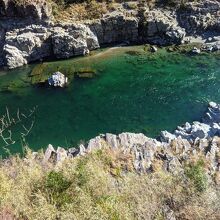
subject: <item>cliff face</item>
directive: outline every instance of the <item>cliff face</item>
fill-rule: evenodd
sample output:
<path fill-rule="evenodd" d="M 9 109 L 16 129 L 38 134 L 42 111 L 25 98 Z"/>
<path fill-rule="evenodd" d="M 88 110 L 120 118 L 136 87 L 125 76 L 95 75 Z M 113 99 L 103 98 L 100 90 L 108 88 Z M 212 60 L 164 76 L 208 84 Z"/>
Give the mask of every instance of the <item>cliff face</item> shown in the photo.
<path fill-rule="evenodd" d="M 7 18 L 12 17 L 16 18 L 18 17 L 25 18 L 30 17 L 28 18 L 33 18 L 37 20 L 41 20 L 50 19 L 50 18 L 52 15 L 52 7 L 50 3 L 47 3 L 49 2 L 45 0 L 33 1 L 24 0 L 17 3 L 16 2 L 15 0 L 0 0 L 0 19 L 2 16 L 2 18 L 6 17 Z"/>
<path fill-rule="evenodd" d="M 203 34 L 209 31 L 218 36 L 220 32 L 220 17 L 219 13 L 220 9 L 220 2 L 216 0 L 207 0 L 200 3 L 187 3 L 184 8 L 173 11 L 162 8 L 156 8 L 151 10 L 145 6 L 141 6 L 136 9 L 130 9 L 116 10 L 113 12 L 105 14 L 102 18 L 88 21 L 74 22 L 70 19 L 67 23 L 61 21 L 57 22 L 50 21 L 51 16 L 51 6 L 43 0 L 33 3 L 28 3 L 14 7 L 14 1 L 0 0 L 0 15 L 2 18 L 0 21 L 0 65 L 5 65 L 11 68 L 18 67 L 33 61 L 42 60 L 48 57 L 62 58 L 66 58 L 78 55 L 83 55 L 88 54 L 90 50 L 93 50 L 105 44 L 132 43 L 147 43 L 159 45 L 165 45 L 180 44 L 185 42 L 185 36 L 193 34 Z M 219 37 L 214 40 L 219 41 Z"/>

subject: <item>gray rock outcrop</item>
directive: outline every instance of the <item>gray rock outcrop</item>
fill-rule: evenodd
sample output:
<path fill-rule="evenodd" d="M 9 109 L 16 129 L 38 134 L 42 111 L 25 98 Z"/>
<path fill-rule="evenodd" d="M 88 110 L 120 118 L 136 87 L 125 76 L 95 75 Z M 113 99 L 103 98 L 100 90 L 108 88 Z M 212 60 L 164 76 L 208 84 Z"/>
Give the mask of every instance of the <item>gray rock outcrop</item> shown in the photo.
<path fill-rule="evenodd" d="M 180 44 L 186 34 L 185 30 L 179 26 L 176 17 L 172 13 L 168 11 L 155 9 L 156 10 L 148 11 L 146 12 L 142 22 L 143 22 L 143 25 L 140 30 L 142 34 L 143 41 L 147 41 L 154 44 L 164 45 L 179 44 Z"/>
<path fill-rule="evenodd" d="M 100 47 L 99 44 L 98 40 L 96 36 L 87 26 L 83 25 L 68 25 L 70 26 L 62 27 L 55 27 L 53 31 L 54 33 L 52 36 L 52 44 L 54 55 L 58 58 L 67 58 L 78 55 L 84 55 L 88 54 L 90 50 L 92 50 L 96 49 Z"/>
<path fill-rule="evenodd" d="M 10 31 L 6 32 L 5 39 L 5 44 L 3 48 L 3 52 L 5 55 L 5 60 L 6 64 L 9 68 L 13 68 L 21 66 L 30 62 L 40 60 L 42 59 L 50 56 L 52 50 L 50 40 L 51 33 L 49 29 L 41 25 L 32 25 L 21 29 L 14 29 Z"/>
<path fill-rule="evenodd" d="M 172 134 L 166 131 L 161 132 L 161 140 L 170 143 L 170 142 L 178 137 L 180 137 L 189 141 L 192 143 L 198 138 L 201 139 L 208 139 L 220 135 L 220 105 L 213 102 L 210 102 L 206 113 L 201 122 L 196 121 L 192 123 L 191 124 L 187 122 L 182 126 L 178 126 L 176 130 Z"/>
<path fill-rule="evenodd" d="M 220 2 L 217 0 L 206 0 L 202 1 L 198 1 L 190 2 L 185 3 L 184 9 L 180 9 L 178 12 L 178 20 L 181 26 L 185 28 L 186 29 L 188 33 L 201 33 L 205 31 L 212 30 L 210 31 L 220 32 L 220 13 L 219 15 L 220 7 Z"/>
<path fill-rule="evenodd" d="M 47 1 L 46 0 L 30 1 L 16 2 L 12 0 L 0 0 L 0 17 L 19 17 L 28 18 L 26 17 L 32 18 L 37 20 L 41 20 L 50 19 L 52 15 L 52 8 L 51 4 Z"/>
<path fill-rule="evenodd" d="M 99 43 L 96 36 L 92 33 L 90 29 L 84 25 L 72 25 L 65 27 L 53 27 L 41 25 L 32 25 L 24 28 L 16 29 L 6 32 L 5 37 L 5 44 L 3 48 L 3 52 L 6 65 L 10 68 L 15 68 L 34 61 L 41 60 L 46 58 L 55 56 L 57 58 L 67 58 L 78 55 L 83 55 L 88 54 L 89 50 L 93 50 L 99 47 Z"/>
<path fill-rule="evenodd" d="M 115 12 L 113 13 L 107 14 L 105 17 L 99 20 L 92 21 L 87 23 L 91 30 L 94 32 L 98 39 L 100 44 L 104 44 L 121 43 L 126 41 L 131 42 L 138 42 L 139 40 L 138 27 L 138 18 L 134 17 L 128 17 L 119 12 Z"/>

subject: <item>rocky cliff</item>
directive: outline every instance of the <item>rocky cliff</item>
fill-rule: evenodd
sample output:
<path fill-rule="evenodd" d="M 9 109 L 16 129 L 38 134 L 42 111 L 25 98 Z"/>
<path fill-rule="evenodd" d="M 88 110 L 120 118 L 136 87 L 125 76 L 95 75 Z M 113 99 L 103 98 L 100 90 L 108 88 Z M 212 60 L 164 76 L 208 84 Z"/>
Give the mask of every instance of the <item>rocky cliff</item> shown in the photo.
<path fill-rule="evenodd" d="M 220 2 L 217 0 L 208 0 L 197 3 L 187 3 L 184 8 L 171 11 L 170 9 L 158 8 L 150 9 L 142 5 L 135 10 L 127 9 L 123 11 L 116 10 L 110 13 L 105 14 L 102 18 L 86 21 L 76 22 L 70 21 L 67 23 L 61 22 L 52 22 L 50 18 L 52 18 L 50 5 L 46 1 L 42 0 L 37 3 L 31 3 L 14 7 L 13 1 L 0 0 L 0 66 L 4 65 L 13 68 L 35 61 L 43 60 L 50 57 L 58 58 L 67 58 L 78 55 L 83 55 L 88 54 L 90 50 L 93 50 L 107 44 L 129 43 L 147 43 L 159 45 L 168 45 L 185 43 L 186 35 L 203 34 L 205 37 L 210 36 L 210 30 L 213 39 L 219 44 L 219 37 L 215 38 L 214 35 L 218 36 L 220 32 L 220 17 L 219 13 L 220 9 Z"/>

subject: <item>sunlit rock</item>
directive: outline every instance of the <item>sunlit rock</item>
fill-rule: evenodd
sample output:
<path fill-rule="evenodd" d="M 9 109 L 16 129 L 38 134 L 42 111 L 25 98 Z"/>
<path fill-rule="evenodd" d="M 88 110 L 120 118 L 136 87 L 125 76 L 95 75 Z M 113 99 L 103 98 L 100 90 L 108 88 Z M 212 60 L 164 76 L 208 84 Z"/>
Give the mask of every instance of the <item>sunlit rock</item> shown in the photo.
<path fill-rule="evenodd" d="M 57 87 L 64 87 L 67 83 L 68 82 L 68 78 L 66 77 L 65 76 L 65 75 L 60 72 L 56 72 L 54 73 L 53 73 L 51 77 L 48 78 L 48 83 L 50 86 Z"/>

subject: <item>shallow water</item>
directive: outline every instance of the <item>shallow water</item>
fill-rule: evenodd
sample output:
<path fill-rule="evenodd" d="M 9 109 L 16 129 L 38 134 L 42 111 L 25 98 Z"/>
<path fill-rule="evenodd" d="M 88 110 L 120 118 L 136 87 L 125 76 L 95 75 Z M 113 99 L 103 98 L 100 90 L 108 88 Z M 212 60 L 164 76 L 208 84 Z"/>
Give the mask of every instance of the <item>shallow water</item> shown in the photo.
<path fill-rule="evenodd" d="M 199 120 L 204 112 L 209 101 L 220 102 L 220 69 L 219 65 L 220 55 L 213 55 L 209 54 L 196 56 L 192 56 L 175 53 L 168 53 L 162 50 L 155 54 L 150 54 L 144 51 L 144 47 L 114 48 L 88 57 L 47 63 L 47 71 L 54 71 L 58 69 L 69 74 L 71 81 L 68 87 L 64 89 L 56 89 L 39 87 L 31 85 L 29 75 L 35 65 L 29 66 L 6 72 L 0 71 L 0 112 L 4 112 L 7 105 L 11 114 L 15 114 L 18 108 L 25 111 L 37 105 L 35 124 L 30 134 L 26 137 L 26 141 L 33 150 L 44 148 L 50 143 L 56 146 L 60 145 L 64 147 L 74 146 L 80 142 L 85 141 L 101 133 L 111 132 L 116 134 L 124 131 L 141 132 L 151 137 L 156 137 L 162 129 L 171 131 L 178 125 L 188 121 Z M 81 68 L 95 69 L 98 75 L 91 79 L 72 79 L 70 74 Z M 8 148 L 14 152 L 21 152 L 21 143 L 17 134 L 17 142 Z"/>

